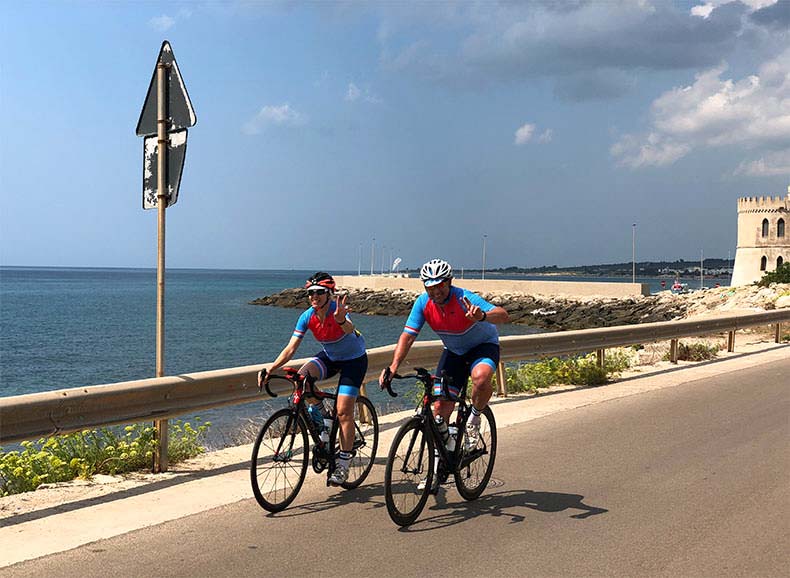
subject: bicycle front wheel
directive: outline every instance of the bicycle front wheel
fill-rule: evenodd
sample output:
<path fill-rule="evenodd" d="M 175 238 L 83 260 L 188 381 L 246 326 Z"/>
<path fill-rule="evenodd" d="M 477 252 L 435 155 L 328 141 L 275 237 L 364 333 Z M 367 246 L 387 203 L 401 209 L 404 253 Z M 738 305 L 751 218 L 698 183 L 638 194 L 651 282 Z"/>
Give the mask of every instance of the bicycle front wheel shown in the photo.
<path fill-rule="evenodd" d="M 374 463 L 378 444 L 379 429 L 377 415 L 373 405 L 365 396 L 358 396 L 354 404 L 354 433 L 353 448 L 355 453 L 349 464 L 349 475 L 346 481 L 340 486 L 346 489 L 352 489 L 358 487 L 368 475 Z M 335 449 L 335 457 L 340 450 L 339 437 L 340 433 L 337 421 L 333 427 L 330 447 Z"/>
<path fill-rule="evenodd" d="M 462 436 L 459 449 L 458 466 L 455 473 L 455 483 L 460 495 L 466 500 L 476 500 L 486 488 L 492 473 L 496 456 L 497 442 L 496 424 L 490 407 L 486 407 L 481 413 L 481 420 L 477 436 L 467 428 L 468 423 L 471 418 L 471 412 L 467 416 L 461 428 Z"/>
<path fill-rule="evenodd" d="M 256 499 L 263 508 L 271 512 L 278 512 L 286 508 L 296 497 L 306 477 L 309 449 L 306 425 L 292 410 L 284 408 L 274 413 L 264 424 L 253 446 L 250 471 L 252 488 Z"/>
<path fill-rule="evenodd" d="M 404 424 L 396 434 L 390 450 L 385 472 L 385 499 L 389 515 L 394 522 L 400 526 L 407 526 L 414 522 L 424 507 L 428 498 L 434 474 L 434 439 L 426 433 L 426 429 L 419 417 L 414 417 Z"/>

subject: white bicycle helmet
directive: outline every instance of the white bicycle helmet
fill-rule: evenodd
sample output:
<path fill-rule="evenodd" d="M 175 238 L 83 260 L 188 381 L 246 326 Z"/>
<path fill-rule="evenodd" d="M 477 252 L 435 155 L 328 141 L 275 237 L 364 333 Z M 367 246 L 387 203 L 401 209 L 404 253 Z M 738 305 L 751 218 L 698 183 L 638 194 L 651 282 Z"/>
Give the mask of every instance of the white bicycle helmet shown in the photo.
<path fill-rule="evenodd" d="M 452 268 L 449 263 L 441 259 L 433 259 L 423 265 L 420 271 L 420 277 L 425 287 L 430 287 L 438 284 L 453 277 Z"/>

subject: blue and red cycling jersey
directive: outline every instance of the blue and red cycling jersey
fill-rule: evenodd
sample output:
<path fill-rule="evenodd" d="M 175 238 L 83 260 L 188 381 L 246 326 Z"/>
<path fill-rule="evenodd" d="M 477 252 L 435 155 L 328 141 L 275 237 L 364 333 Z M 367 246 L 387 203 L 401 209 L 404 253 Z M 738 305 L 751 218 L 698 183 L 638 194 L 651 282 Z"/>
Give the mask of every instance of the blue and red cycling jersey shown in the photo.
<path fill-rule="evenodd" d="M 462 301 L 462 297 L 466 296 L 472 304 L 477 306 L 483 311 L 488 312 L 496 307 L 476 294 L 461 288 L 452 286 L 447 302 L 442 307 L 433 302 L 425 292 L 415 301 L 403 331 L 408 334 L 416 336 L 426 322 L 441 339 L 446 349 L 458 355 L 462 355 L 478 345 L 485 343 L 499 344 L 498 333 L 494 324 L 487 322 L 476 322 L 466 317 L 466 308 Z"/>
<path fill-rule="evenodd" d="M 314 309 L 310 307 L 300 315 L 294 331 L 293 336 L 302 339 L 309 328 L 315 338 L 322 346 L 328 357 L 333 361 L 344 361 L 358 358 L 366 353 L 365 342 L 361 334 L 356 330 L 346 334 L 334 318 L 334 312 L 336 308 L 336 301 L 331 301 L 325 318 L 322 323 Z"/>

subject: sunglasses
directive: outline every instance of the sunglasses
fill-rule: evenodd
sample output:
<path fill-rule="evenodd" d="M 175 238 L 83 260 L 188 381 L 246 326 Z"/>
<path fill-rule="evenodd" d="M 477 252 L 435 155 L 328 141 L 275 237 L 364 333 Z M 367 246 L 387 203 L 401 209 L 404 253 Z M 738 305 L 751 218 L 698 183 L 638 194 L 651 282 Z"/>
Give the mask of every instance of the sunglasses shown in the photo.
<path fill-rule="evenodd" d="M 318 295 L 323 295 L 329 292 L 325 289 L 311 289 L 313 290 L 308 290 L 307 292 L 310 297 Z"/>

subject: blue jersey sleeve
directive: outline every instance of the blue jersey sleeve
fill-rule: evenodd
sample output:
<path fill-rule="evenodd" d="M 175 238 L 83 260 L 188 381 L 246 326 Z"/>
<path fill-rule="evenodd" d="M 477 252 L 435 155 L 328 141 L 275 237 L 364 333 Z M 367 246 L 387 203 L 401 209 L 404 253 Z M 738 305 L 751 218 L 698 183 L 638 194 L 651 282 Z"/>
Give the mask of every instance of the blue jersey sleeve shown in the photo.
<path fill-rule="evenodd" d="M 483 311 L 487 313 L 497 306 L 488 302 L 477 294 L 470 291 L 464 289 L 464 296 L 474 305 L 478 307 Z"/>
<path fill-rule="evenodd" d="M 427 293 L 423 293 L 415 302 L 405 325 L 403 332 L 415 336 L 417 336 L 425 322 L 424 309 L 428 297 Z"/>
<path fill-rule="evenodd" d="M 312 308 L 303 312 L 300 316 L 297 322 L 295 329 L 292 336 L 300 339 L 303 338 L 308 328 L 309 321 L 311 316 L 313 312 Z"/>

